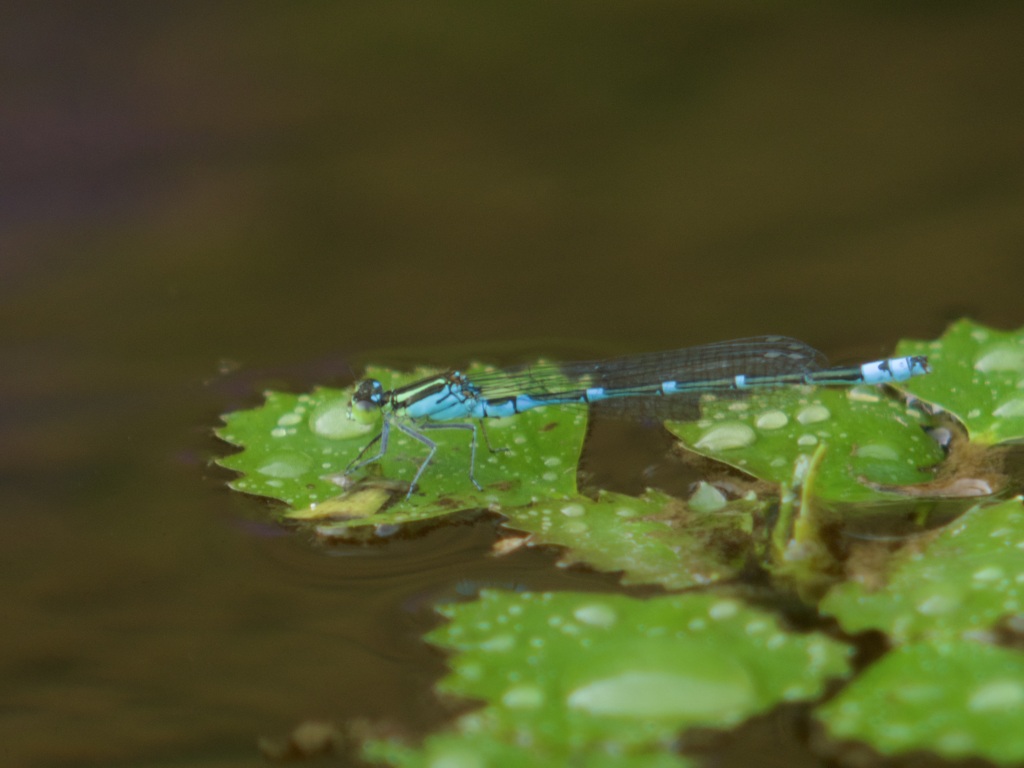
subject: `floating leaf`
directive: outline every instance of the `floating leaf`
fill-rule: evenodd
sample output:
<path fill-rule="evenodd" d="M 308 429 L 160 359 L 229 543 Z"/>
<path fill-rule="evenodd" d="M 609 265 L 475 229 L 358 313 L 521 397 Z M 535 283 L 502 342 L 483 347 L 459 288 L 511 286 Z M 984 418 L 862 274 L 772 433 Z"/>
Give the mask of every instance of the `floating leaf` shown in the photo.
<path fill-rule="evenodd" d="M 429 736 L 419 748 L 412 748 L 394 742 L 378 741 L 367 744 L 363 753 L 368 760 L 384 761 L 401 768 L 520 768 L 524 766 L 562 766 L 577 765 L 589 768 L 689 768 L 695 764 L 683 757 L 665 752 L 615 754 L 602 749 L 584 749 L 572 751 L 564 746 L 552 747 L 533 744 L 525 746 L 494 738 L 492 734 L 484 732 L 442 733 Z"/>
<path fill-rule="evenodd" d="M 899 495 L 880 489 L 929 481 L 932 475 L 923 470 L 943 460 L 942 450 L 921 430 L 922 415 L 874 387 L 860 386 L 847 389 L 798 387 L 751 394 L 742 400 L 704 398 L 701 420 L 690 423 L 670 422 L 667 426 L 690 450 L 723 462 L 765 480 L 783 484 L 792 478 L 796 467 L 825 445 L 813 490 L 814 495 L 827 500 L 851 502 L 891 499 Z"/>
<path fill-rule="evenodd" d="M 653 490 L 638 498 L 614 493 L 601 493 L 597 500 L 581 497 L 552 504 L 542 502 L 527 508 L 505 510 L 509 517 L 506 527 L 532 533 L 532 543 L 561 545 L 567 548 L 561 563 L 585 562 L 597 569 L 623 572 L 623 582 L 629 584 L 656 583 L 671 589 L 679 589 L 735 576 L 749 557 L 754 514 L 763 510 L 764 503 L 754 499 L 731 502 L 704 513 L 697 512 L 681 501 Z"/>
<path fill-rule="evenodd" d="M 363 425 L 346 418 L 352 389 L 320 389 L 308 394 L 266 393 L 266 402 L 258 408 L 228 414 L 217 436 L 244 449 L 219 461 L 223 466 L 245 473 L 231 484 L 234 489 L 285 501 L 297 510 L 296 518 L 321 519 L 327 502 L 327 516 L 342 520 L 344 527 L 398 523 L 427 519 L 463 509 L 526 505 L 536 498 L 569 498 L 576 494 L 576 468 L 586 427 L 585 408 L 540 408 L 509 419 L 487 419 L 486 437 L 480 433 L 475 474 L 484 491 L 475 489 L 469 479 L 470 436 L 465 429 L 431 429 L 428 435 L 439 447 L 412 497 L 405 499 L 408 483 L 428 453 L 425 446 L 396 429 L 392 429 L 389 450 L 381 460 L 360 470 L 354 477 L 384 477 L 384 482 L 369 480 L 344 493 L 340 485 L 342 473 L 379 431 L 379 425 Z M 425 371 L 402 375 L 372 368 L 368 373 L 388 388 L 404 385 L 428 375 Z M 386 512 L 380 512 L 386 501 L 398 499 Z M 496 452 L 487 451 L 488 440 Z"/>
<path fill-rule="evenodd" d="M 873 591 L 862 583 L 851 581 L 835 587 L 819 606 L 823 613 L 834 615 L 846 631 L 853 633 L 869 629 L 881 629 L 899 643 L 929 638 L 946 638 L 990 629 L 1002 619 L 1024 612 L 1024 507 L 1019 497 L 994 506 L 978 505 L 963 515 L 924 546 L 911 546 L 895 559 L 886 586 Z"/>
<path fill-rule="evenodd" d="M 1001 332 L 967 320 L 961 320 L 952 324 L 938 341 L 904 341 L 897 346 L 898 354 L 927 354 L 934 374 L 907 381 L 906 389 L 919 397 L 952 413 L 965 425 L 973 441 L 992 444 L 1024 438 L 1024 328 L 1009 332 Z"/>
<path fill-rule="evenodd" d="M 816 714 L 834 738 L 864 740 L 885 755 L 918 750 L 927 750 L 949 758 L 981 757 L 1003 765 L 1019 765 L 1024 759 L 1024 658 L 1020 652 L 969 641 L 954 640 L 935 644 L 906 644 L 885 655 Z"/>
<path fill-rule="evenodd" d="M 788 633 L 771 614 L 744 606 L 738 600 L 703 594 L 684 594 L 640 600 L 623 596 L 565 593 L 517 593 L 484 591 L 476 602 L 445 606 L 441 610 L 452 621 L 431 633 L 427 639 L 456 653 L 450 660 L 452 671 L 438 686 L 445 692 L 485 702 L 485 706 L 457 720 L 458 731 L 466 733 L 484 732 L 511 744 L 532 744 L 543 750 L 587 751 L 602 748 L 614 752 L 639 751 L 670 743 L 679 729 L 690 726 L 727 727 L 783 702 L 811 699 L 819 696 L 827 679 L 847 674 L 848 647 L 821 635 Z"/>

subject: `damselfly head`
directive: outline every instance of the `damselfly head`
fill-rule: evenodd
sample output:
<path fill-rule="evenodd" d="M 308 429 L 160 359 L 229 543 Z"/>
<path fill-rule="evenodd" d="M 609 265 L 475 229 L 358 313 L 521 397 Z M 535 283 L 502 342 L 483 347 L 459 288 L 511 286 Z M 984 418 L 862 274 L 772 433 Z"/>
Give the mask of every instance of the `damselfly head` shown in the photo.
<path fill-rule="evenodd" d="M 377 379 L 366 379 L 358 383 L 353 393 L 348 411 L 348 418 L 363 423 L 371 423 L 377 419 L 384 401 L 385 393 L 382 385 Z"/>

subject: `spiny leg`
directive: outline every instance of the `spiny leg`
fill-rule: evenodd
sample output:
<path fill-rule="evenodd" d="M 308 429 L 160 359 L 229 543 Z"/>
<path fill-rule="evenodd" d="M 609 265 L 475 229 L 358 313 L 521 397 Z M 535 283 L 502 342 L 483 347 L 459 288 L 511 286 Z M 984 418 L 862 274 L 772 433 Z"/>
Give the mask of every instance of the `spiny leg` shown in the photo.
<path fill-rule="evenodd" d="M 423 444 L 429 449 L 426 458 L 422 461 L 409 486 L 406 496 L 407 501 L 411 496 L 419 479 L 437 451 L 437 444 L 421 433 L 413 428 L 397 421 L 396 425 L 401 431 Z M 430 424 L 423 427 L 429 428 Z"/>
<path fill-rule="evenodd" d="M 358 455 L 349 464 L 343 472 L 346 476 L 359 469 L 380 460 L 385 454 L 387 450 L 390 428 L 390 421 L 386 415 L 383 419 L 381 432 L 362 448 Z M 379 441 L 380 443 L 380 449 L 376 455 L 364 461 L 360 461 L 367 451 Z"/>
<path fill-rule="evenodd" d="M 471 455 L 469 469 L 469 477 L 474 486 L 479 490 L 483 490 L 481 486 L 477 481 L 474 474 L 475 462 L 475 457 L 477 442 L 477 428 L 475 424 L 462 423 L 458 424 L 436 423 L 430 423 L 422 425 L 422 429 L 455 429 L 470 430 L 472 434 L 470 446 L 471 448 Z M 433 455 L 433 449 L 430 455 L 424 463 L 414 479 L 414 484 Z M 420 435 L 423 441 L 433 443 L 424 436 Z"/>
<path fill-rule="evenodd" d="M 491 453 L 507 453 L 511 450 L 508 446 L 503 446 L 496 448 L 491 445 L 488 432 L 482 419 L 478 423 L 484 438 L 485 444 L 488 449 Z"/>
<path fill-rule="evenodd" d="M 343 474 L 348 474 L 380 460 L 387 453 L 391 423 L 385 416 L 381 432 L 363 448 Z M 438 445 L 420 431 L 397 420 L 394 425 L 401 431 L 419 442 L 428 448 L 428 453 L 417 470 L 410 484 L 406 497 L 410 498 L 419 480 L 436 453 Z M 457 424 L 429 423 L 420 425 L 421 429 L 467 429 L 472 432 L 469 477 L 471 481 L 478 490 L 483 490 L 474 475 L 477 436 L 476 426 L 472 424 Z M 368 459 L 360 461 L 363 455 L 380 440 L 380 449 L 375 455 Z"/>

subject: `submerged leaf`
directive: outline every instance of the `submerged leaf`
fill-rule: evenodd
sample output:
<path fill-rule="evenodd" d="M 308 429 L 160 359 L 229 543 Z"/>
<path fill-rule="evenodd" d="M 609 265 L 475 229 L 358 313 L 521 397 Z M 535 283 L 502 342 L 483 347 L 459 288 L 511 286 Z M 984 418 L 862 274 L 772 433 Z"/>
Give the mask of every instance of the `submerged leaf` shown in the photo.
<path fill-rule="evenodd" d="M 639 498 L 604 492 L 595 500 L 582 496 L 555 504 L 539 503 L 527 508 L 505 510 L 509 517 L 506 527 L 531 533 L 532 544 L 559 544 L 567 548 L 561 563 L 584 562 L 600 570 L 623 571 L 623 584 L 658 584 L 671 589 L 680 589 L 736 576 L 751 555 L 753 516 L 764 509 L 764 503 L 754 499 L 726 503 L 710 512 L 699 513 L 679 500 L 654 491 L 649 491 Z"/>

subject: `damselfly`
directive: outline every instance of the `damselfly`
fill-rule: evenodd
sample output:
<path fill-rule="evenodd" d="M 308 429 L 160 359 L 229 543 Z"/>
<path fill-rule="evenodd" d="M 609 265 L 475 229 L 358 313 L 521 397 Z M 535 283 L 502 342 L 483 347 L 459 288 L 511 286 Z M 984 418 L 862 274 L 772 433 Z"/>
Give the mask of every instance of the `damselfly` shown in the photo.
<path fill-rule="evenodd" d="M 381 459 L 386 454 L 392 426 L 424 445 L 428 452 L 411 481 L 408 498 L 439 448 L 423 431 L 434 429 L 459 429 L 471 432 L 469 479 L 481 491 L 474 475 L 478 425 L 460 420 L 506 417 L 544 406 L 575 404 L 622 416 L 689 419 L 697 415 L 701 395 L 736 396 L 751 390 L 798 385 L 847 386 L 862 384 L 875 385 L 901 381 L 930 372 L 926 356 L 897 357 L 849 367 L 827 368 L 824 355 L 801 341 L 781 336 L 761 336 L 670 351 L 596 361 L 525 366 L 471 376 L 454 370 L 387 391 L 377 379 L 365 379 L 356 386 L 348 412 L 349 418 L 369 424 L 382 415 L 382 429 L 345 470 L 346 475 Z M 379 451 L 369 459 L 362 460 L 367 451 L 379 442 Z"/>

